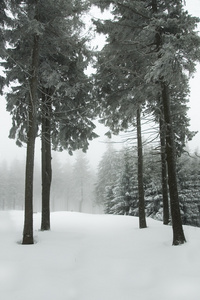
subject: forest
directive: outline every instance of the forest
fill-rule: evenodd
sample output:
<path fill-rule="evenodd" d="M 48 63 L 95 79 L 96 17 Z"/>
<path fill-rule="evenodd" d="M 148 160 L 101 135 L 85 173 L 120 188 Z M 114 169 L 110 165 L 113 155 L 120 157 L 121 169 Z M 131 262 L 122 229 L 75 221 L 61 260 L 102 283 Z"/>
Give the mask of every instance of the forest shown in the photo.
<path fill-rule="evenodd" d="M 52 166 L 52 180 L 51 189 L 50 210 L 54 212 L 57 211 L 73 211 L 89 213 L 102 212 L 102 208 L 96 205 L 95 198 L 95 191 L 96 173 L 91 167 L 84 153 L 78 152 L 75 156 L 75 160 L 73 164 L 67 161 L 64 163 L 57 158 L 56 153 L 53 153 Z M 24 210 L 24 201 L 25 165 L 23 161 L 15 160 L 8 165 L 5 161 L 0 164 L 0 191 L 1 195 L 0 204 L 0 210 Z M 41 171 L 39 163 L 36 162 L 35 166 L 34 175 L 33 204 L 33 212 L 36 213 L 41 211 L 41 177 L 40 175 Z"/>
<path fill-rule="evenodd" d="M 173 234 L 172 245 L 180 245 L 186 242 L 182 224 L 200 226 L 199 177 L 199 154 L 189 154 L 186 148 L 187 142 L 195 136 L 195 132 L 189 130 L 190 120 L 187 114 L 190 90 L 189 81 L 196 69 L 196 65 L 200 60 L 200 37 L 197 30 L 199 18 L 191 15 L 185 10 L 184 1 L 146 0 L 142 1 L 106 0 L 83 0 L 79 1 L 53 0 L 2 0 L 0 4 L 0 57 L 4 75 L 0 77 L 0 91 L 6 97 L 7 109 L 11 116 L 12 122 L 9 138 L 15 139 L 17 147 L 26 146 L 26 161 L 23 167 L 15 161 L 8 168 L 3 161 L 0 169 L 1 209 L 24 209 L 23 245 L 34 244 L 33 229 L 33 213 L 41 209 L 41 231 L 47 231 L 51 228 L 50 215 L 51 211 L 64 210 L 94 213 L 102 210 L 107 214 L 138 216 L 140 230 L 147 227 L 146 217 L 150 216 L 163 221 L 163 225 L 171 225 Z M 94 124 L 96 119 L 108 128 L 107 137 L 123 133 L 126 141 L 123 150 L 116 152 L 110 145 L 99 164 L 97 172 L 92 172 L 82 154 L 78 152 L 74 166 L 62 165 L 52 158 L 52 151 L 66 151 L 71 155 L 77 150 L 87 151 L 90 141 L 97 137 Z M 105 35 L 105 44 L 100 50 L 90 46 L 95 35 Z M 37 138 L 41 138 L 41 166 L 37 166 L 35 160 L 35 143 Z M 110 18 L 90 18 L 90 9 L 99 9 L 99 13 L 109 12 Z M 147 120 L 144 132 L 142 122 L 149 119 L 156 125 L 156 131 L 152 133 Z M 149 137 L 144 139 L 146 133 Z M 89 67 L 93 72 L 88 72 Z"/>
<path fill-rule="evenodd" d="M 59 211 L 71 211 L 89 213 L 101 213 L 121 215 L 138 216 L 138 196 L 137 173 L 137 156 L 134 150 L 130 152 L 130 148 L 116 150 L 112 143 L 107 142 L 107 149 L 99 163 L 97 170 L 92 168 L 84 153 L 78 152 L 74 164 L 68 163 L 62 163 L 53 155 L 52 167 L 53 173 L 51 189 L 50 209 L 52 212 Z M 186 153 L 177 159 L 177 174 L 182 224 L 200 227 L 200 202 L 199 198 L 200 188 L 200 157 L 194 153 L 192 156 Z M 143 153 L 144 163 L 144 183 L 145 205 L 146 216 L 163 222 L 162 184 L 161 181 L 161 166 L 159 157 L 159 153 L 155 153 L 154 149 L 146 148 Z M 0 163 L 0 210 L 24 210 L 24 187 L 25 177 L 24 170 L 25 166 L 22 162 L 15 160 L 9 165 L 5 162 Z M 36 163 L 34 172 L 33 209 L 34 213 L 41 211 L 41 190 L 40 167 Z"/>

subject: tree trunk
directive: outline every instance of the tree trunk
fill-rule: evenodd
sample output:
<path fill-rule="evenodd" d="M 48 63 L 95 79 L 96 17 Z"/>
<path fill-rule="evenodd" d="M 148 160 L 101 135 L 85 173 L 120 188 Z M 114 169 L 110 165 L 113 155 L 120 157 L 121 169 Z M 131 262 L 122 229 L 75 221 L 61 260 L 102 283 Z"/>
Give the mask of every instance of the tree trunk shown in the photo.
<path fill-rule="evenodd" d="M 162 109 L 161 107 L 160 126 L 160 135 L 161 153 L 161 168 L 162 186 L 163 205 L 163 223 L 164 225 L 168 225 L 169 223 L 169 209 L 168 190 L 167 174 L 166 155 L 166 144 L 165 139 L 166 141 L 166 136 L 165 131 L 166 131 L 163 118 Z"/>
<path fill-rule="evenodd" d="M 176 164 L 175 153 L 174 134 L 172 126 L 169 90 L 164 80 L 164 78 L 160 78 L 162 94 L 162 103 L 164 118 L 166 129 L 166 154 L 168 177 L 168 182 L 170 197 L 171 215 L 172 219 L 173 237 L 173 245 L 177 245 L 182 244 L 186 242 L 182 226 L 179 203 L 178 194 L 177 180 L 176 175 Z M 162 28 L 158 27 L 155 34 L 156 50 L 157 52 L 161 49 L 162 45 Z M 152 11 L 156 14 L 158 10 L 157 5 L 157 0 L 152 0 Z M 160 53 L 158 57 L 160 57 Z"/>
<path fill-rule="evenodd" d="M 179 204 L 178 193 L 177 181 L 176 174 L 176 165 L 175 152 L 174 135 L 172 126 L 171 115 L 170 103 L 169 92 L 167 85 L 163 82 L 161 85 L 162 89 L 162 99 L 164 118 L 166 126 L 166 149 L 168 173 L 168 181 L 170 197 L 171 213 L 172 220 L 173 236 L 173 245 L 177 245 L 185 243 L 186 241 L 183 230 L 181 217 Z"/>
<path fill-rule="evenodd" d="M 144 191 L 143 182 L 143 152 L 142 147 L 141 128 L 140 109 L 139 107 L 137 110 L 137 140 L 138 158 L 138 184 L 139 202 L 139 227 L 141 228 L 145 228 L 147 227 L 146 223 L 145 212 Z"/>
<path fill-rule="evenodd" d="M 51 158 L 51 123 L 50 119 L 51 109 L 51 99 L 48 95 L 43 93 L 42 98 L 43 103 L 42 112 L 42 213 L 41 230 L 50 230 L 50 193 L 52 177 Z"/>
<path fill-rule="evenodd" d="M 33 182 L 34 160 L 35 143 L 36 133 L 36 129 L 37 125 L 36 120 L 36 114 L 37 92 L 37 85 L 38 81 L 37 77 L 39 60 L 39 37 L 35 34 L 34 39 L 32 58 L 32 75 L 30 81 L 30 86 L 29 109 L 28 116 L 29 118 L 27 138 L 27 146 L 26 167 L 25 190 L 25 203 L 24 222 L 23 239 L 22 244 L 34 244 L 33 235 Z"/>

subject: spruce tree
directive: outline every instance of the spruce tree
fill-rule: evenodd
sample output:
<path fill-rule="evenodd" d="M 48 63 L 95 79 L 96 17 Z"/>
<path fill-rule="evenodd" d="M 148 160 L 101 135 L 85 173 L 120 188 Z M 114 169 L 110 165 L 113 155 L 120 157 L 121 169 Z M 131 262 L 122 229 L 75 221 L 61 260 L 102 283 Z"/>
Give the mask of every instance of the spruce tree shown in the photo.
<path fill-rule="evenodd" d="M 89 165 L 89 161 L 87 159 L 85 155 L 82 151 L 78 151 L 76 154 L 76 160 L 73 166 L 73 173 L 72 171 L 73 178 L 72 189 L 73 187 L 73 192 L 71 196 L 75 205 L 76 205 L 76 211 L 80 212 L 84 212 L 85 211 L 89 212 L 91 211 L 92 203 L 92 196 L 93 186 L 92 173 Z"/>
<path fill-rule="evenodd" d="M 95 22 L 99 31 L 108 35 L 107 44 L 104 48 L 99 60 L 100 69 L 96 71 L 105 77 L 103 79 L 97 76 L 98 93 L 98 97 L 102 97 L 104 107 L 104 115 L 108 116 L 110 111 L 115 112 L 111 122 L 105 117 L 106 121 L 105 123 L 109 125 L 115 130 L 119 123 L 121 127 L 128 126 L 128 122 L 132 116 L 131 102 L 148 101 L 150 104 L 160 97 L 162 101 L 164 120 L 166 128 L 166 147 L 171 208 L 173 231 L 173 245 L 181 244 L 185 242 L 181 221 L 176 178 L 176 167 L 175 138 L 172 125 L 172 121 L 170 101 L 172 96 L 171 91 L 175 89 L 177 94 L 181 90 L 180 82 L 183 80 L 188 83 L 189 75 L 195 71 L 195 63 L 199 58 L 199 47 L 200 39 L 195 31 L 195 27 L 199 19 L 189 16 L 183 9 L 182 1 L 134 1 L 98 1 L 94 0 L 94 4 L 98 5 L 102 9 L 109 8 L 112 3 L 111 9 L 114 16 L 113 20 L 102 22 Z M 132 95 L 132 101 L 130 101 L 130 95 Z M 123 114 L 123 118 L 119 117 Z"/>
<path fill-rule="evenodd" d="M 118 172 L 117 180 L 115 180 L 115 183 L 112 189 L 111 197 L 107 202 L 107 208 L 110 204 L 110 207 L 109 213 L 121 215 L 138 215 L 138 199 L 137 176 L 137 164 L 134 159 L 132 153 L 132 149 L 126 148 L 119 152 L 122 160 L 120 168 Z"/>
<path fill-rule="evenodd" d="M 176 174 L 176 163 L 175 142 L 175 138 L 172 123 L 172 113 L 170 88 L 177 83 L 177 79 L 181 80 L 184 76 L 183 70 L 184 68 L 191 72 L 194 67 L 194 51 L 188 48 L 188 38 L 185 34 L 185 27 L 182 22 L 184 20 L 190 23 L 190 30 L 194 30 L 195 20 L 188 16 L 183 10 L 181 3 L 169 3 L 164 7 L 156 0 L 152 2 L 152 16 L 155 18 L 151 24 L 155 31 L 155 48 L 154 50 L 157 54 L 156 60 L 153 68 L 151 68 L 152 76 L 151 80 L 160 85 L 164 119 L 166 128 L 166 155 L 168 170 L 168 178 L 171 210 L 173 234 L 173 245 L 178 245 L 184 243 L 186 240 L 183 232 L 178 195 L 178 190 Z M 193 31 L 189 38 L 196 42 L 194 43 L 199 43 L 197 37 L 195 37 Z M 183 62 L 183 56 L 187 54 L 190 57 L 191 61 Z M 167 9 L 167 16 L 163 9 Z M 182 40 L 180 45 L 179 39 Z M 183 55 L 179 55 L 182 51 Z M 172 81 L 176 79 L 175 83 Z"/>
<path fill-rule="evenodd" d="M 28 139 L 28 132 L 27 120 L 31 120 L 28 115 L 29 88 L 28 81 L 31 74 L 31 57 L 34 46 L 34 40 L 31 40 L 31 34 L 35 34 L 38 36 L 39 50 L 38 72 L 36 77 L 37 81 L 37 98 L 35 110 L 37 114 L 34 127 L 35 134 L 39 135 L 40 124 L 42 124 L 42 175 L 43 185 L 42 195 L 43 199 L 42 210 L 42 222 L 41 229 L 45 230 L 50 228 L 49 207 L 49 200 L 51 180 L 51 144 L 53 144 L 54 149 L 59 150 L 67 149 L 70 154 L 76 149 L 83 148 L 84 152 L 88 149 L 89 140 L 93 139 L 96 135 L 93 131 L 95 127 L 91 120 L 93 116 L 93 106 L 89 93 L 91 86 L 89 79 L 84 72 L 90 58 L 90 52 L 87 50 L 85 38 L 80 37 L 81 29 L 83 25 L 80 16 L 87 9 L 88 5 L 87 1 L 78 1 L 67 2 L 63 0 L 58 1 L 52 0 L 46 1 L 38 1 L 37 4 L 39 13 L 38 20 L 33 17 L 34 3 L 30 2 L 20 4 L 13 2 L 11 9 L 14 16 L 11 26 L 6 31 L 6 37 L 7 41 L 11 46 L 6 50 L 7 54 L 6 60 L 3 64 L 6 70 L 6 83 L 10 84 L 14 81 L 17 83 L 7 95 L 7 108 L 12 114 L 13 125 L 10 131 L 10 137 L 16 139 L 16 143 L 20 146 L 24 142 L 26 143 Z"/>
<path fill-rule="evenodd" d="M 96 96 L 99 100 L 100 112 L 100 116 L 105 125 L 108 126 L 113 133 L 117 134 L 122 130 L 126 130 L 131 126 L 135 125 L 137 127 L 138 149 L 138 180 L 139 202 L 139 225 L 141 229 L 146 227 L 144 204 L 143 175 L 142 172 L 143 164 L 141 132 L 141 128 L 139 120 L 139 113 L 142 109 L 147 99 L 147 93 L 143 92 L 148 90 L 148 85 L 144 82 L 145 72 L 148 62 L 148 57 L 144 60 L 143 52 L 139 48 L 140 40 L 135 41 L 134 33 L 139 36 L 140 28 L 146 26 L 142 22 L 141 16 L 137 14 L 132 14 L 132 4 L 124 5 L 119 2 L 115 3 L 111 1 L 107 2 L 102 1 L 99 7 L 105 3 L 106 8 L 112 2 L 112 13 L 115 18 L 111 21 L 102 22 L 94 21 L 98 31 L 107 35 L 107 42 L 101 52 L 97 54 L 98 62 L 97 61 L 96 90 Z M 144 39 L 142 37 L 138 39 Z"/>
<path fill-rule="evenodd" d="M 115 184 L 119 177 L 119 173 L 121 168 L 121 154 L 117 152 L 118 151 L 114 148 L 112 143 L 107 142 L 107 148 L 100 161 L 98 167 L 97 178 L 97 182 L 95 186 L 96 203 L 97 205 L 102 206 L 106 205 L 105 213 L 109 213 L 110 211 L 110 200 L 112 197 L 112 190 L 115 185 Z"/>

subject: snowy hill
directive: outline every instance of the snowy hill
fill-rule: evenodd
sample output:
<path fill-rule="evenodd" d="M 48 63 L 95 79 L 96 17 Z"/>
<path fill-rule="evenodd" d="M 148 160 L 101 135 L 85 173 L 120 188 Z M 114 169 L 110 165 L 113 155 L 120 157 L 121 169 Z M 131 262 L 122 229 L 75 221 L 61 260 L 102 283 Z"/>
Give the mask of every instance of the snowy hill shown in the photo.
<path fill-rule="evenodd" d="M 1 245 L 0 268 L 0 294 L 2 300 L 142 300 L 199 300 L 200 290 L 200 228 L 184 226 L 187 243 L 181 246 L 171 246 L 172 240 L 172 230 L 170 226 L 164 226 L 159 222 L 148 218 L 148 229 L 138 229 L 138 219 L 134 217 L 106 215 L 93 215 L 65 212 L 51 213 L 52 230 L 48 232 L 39 231 L 41 214 L 34 214 L 34 233 L 37 244 L 25 246 L 19 243 L 22 236 L 23 222 L 23 212 L 19 211 L 0 212 L 0 227 Z"/>

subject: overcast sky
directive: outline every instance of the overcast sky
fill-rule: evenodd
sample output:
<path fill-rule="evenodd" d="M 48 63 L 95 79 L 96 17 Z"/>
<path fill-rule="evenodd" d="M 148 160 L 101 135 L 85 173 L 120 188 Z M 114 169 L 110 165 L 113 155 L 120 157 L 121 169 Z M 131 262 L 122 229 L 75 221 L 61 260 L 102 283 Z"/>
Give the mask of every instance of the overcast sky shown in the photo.
<path fill-rule="evenodd" d="M 0 160 L 5 160 L 9 162 L 16 158 L 20 160 L 25 160 L 26 156 L 26 151 L 25 147 L 21 148 L 17 147 L 14 140 L 10 140 L 8 137 L 9 130 L 11 126 L 11 118 L 8 112 L 6 112 L 5 105 L 5 100 L 3 96 L 0 99 Z M 197 71 L 193 79 L 190 80 L 191 85 L 190 106 L 189 115 L 191 119 L 191 130 L 198 131 L 199 132 L 189 144 L 189 148 L 193 151 L 197 149 L 200 144 L 200 98 L 199 94 L 200 78 L 200 66 L 198 66 Z M 96 167 L 102 155 L 106 148 L 104 134 L 109 129 L 106 129 L 102 126 L 98 126 L 96 131 L 101 137 L 91 142 L 87 157 L 90 159 L 91 164 Z M 186 2 L 188 11 L 192 14 L 196 16 L 200 17 L 200 0 L 188 0 Z M 38 138 L 36 149 L 36 159 L 40 159 L 40 143 Z M 67 152 L 65 152 L 58 156 L 63 160 L 68 160 Z M 119 141 L 119 139 L 116 140 Z"/>

